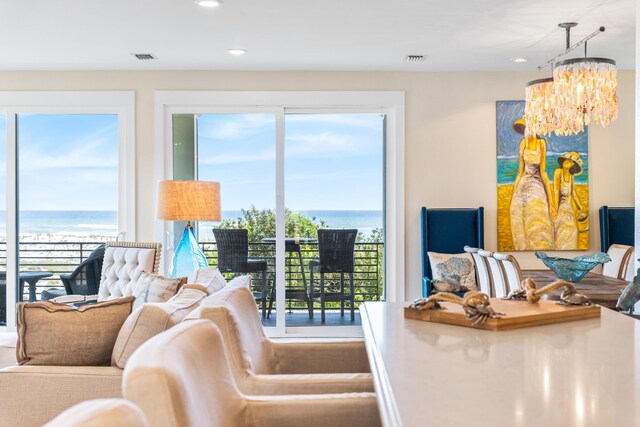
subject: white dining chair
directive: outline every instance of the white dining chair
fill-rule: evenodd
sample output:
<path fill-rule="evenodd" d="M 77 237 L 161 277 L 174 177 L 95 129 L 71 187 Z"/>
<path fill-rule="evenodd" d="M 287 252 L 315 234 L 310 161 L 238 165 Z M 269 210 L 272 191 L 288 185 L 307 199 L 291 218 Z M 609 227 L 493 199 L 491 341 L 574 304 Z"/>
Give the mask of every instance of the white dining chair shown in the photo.
<path fill-rule="evenodd" d="M 523 279 L 522 271 L 520 267 L 518 262 L 515 257 L 509 254 L 494 252 L 493 257 L 501 263 L 503 268 L 507 283 L 507 291 L 510 292 L 520 288 L 521 283 Z"/>
<path fill-rule="evenodd" d="M 501 263 L 493 257 L 493 252 L 484 250 L 478 250 L 478 254 L 486 260 L 489 266 L 489 270 L 491 275 L 492 291 L 493 291 L 491 296 L 497 298 L 502 298 L 508 295 L 508 291 L 506 277 Z"/>
<path fill-rule="evenodd" d="M 465 252 L 469 253 L 472 255 L 476 269 L 476 276 L 479 290 L 487 295 L 491 296 L 492 290 L 491 276 L 488 265 L 487 260 L 478 254 L 479 249 L 466 246 L 464 248 Z"/>
<path fill-rule="evenodd" d="M 637 274 L 637 270 L 635 266 L 635 260 L 633 254 L 633 250 L 632 253 L 628 262 L 624 276 L 624 280 L 631 282 Z"/>
<path fill-rule="evenodd" d="M 603 275 L 614 278 L 625 279 L 627 275 L 628 266 L 633 258 L 634 248 L 631 246 L 617 244 L 613 244 L 609 248 L 607 252 L 611 259 L 611 261 L 603 264 Z"/>

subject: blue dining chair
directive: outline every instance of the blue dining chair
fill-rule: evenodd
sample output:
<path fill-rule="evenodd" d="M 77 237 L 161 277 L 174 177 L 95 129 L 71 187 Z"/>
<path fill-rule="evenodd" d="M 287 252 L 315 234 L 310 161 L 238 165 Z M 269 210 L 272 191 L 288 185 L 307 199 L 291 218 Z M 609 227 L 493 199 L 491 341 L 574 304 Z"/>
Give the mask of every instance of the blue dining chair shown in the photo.
<path fill-rule="evenodd" d="M 484 208 L 430 208 L 422 207 L 421 212 L 422 263 L 422 293 L 424 298 L 431 294 L 432 288 L 431 281 L 432 273 L 427 252 L 434 252 L 448 254 L 457 254 L 466 252 L 463 247 L 467 246 L 479 248 L 484 248 Z"/>
<path fill-rule="evenodd" d="M 635 211 L 633 207 L 609 207 L 605 205 L 599 209 L 601 251 L 606 253 L 612 244 L 619 244 L 629 246 L 634 246 L 635 227 L 634 222 Z"/>

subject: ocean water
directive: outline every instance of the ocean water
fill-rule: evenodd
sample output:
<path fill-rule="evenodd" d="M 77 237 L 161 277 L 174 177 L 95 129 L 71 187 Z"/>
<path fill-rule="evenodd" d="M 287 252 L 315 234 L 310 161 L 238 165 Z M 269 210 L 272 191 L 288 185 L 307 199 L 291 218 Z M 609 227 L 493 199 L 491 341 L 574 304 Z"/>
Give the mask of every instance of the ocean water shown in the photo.
<path fill-rule="evenodd" d="M 505 157 L 499 156 L 497 162 L 498 184 L 513 184 L 517 175 L 519 163 L 519 160 L 517 156 L 511 157 Z M 557 159 L 559 155 L 552 153 L 547 155 L 546 167 L 550 182 L 553 181 L 554 173 L 559 167 Z M 588 156 L 585 154 L 580 154 L 583 161 L 583 172 L 580 174 L 575 176 L 574 180 L 576 184 L 588 184 Z"/>
<path fill-rule="evenodd" d="M 117 234 L 117 213 L 114 211 L 20 211 L 19 218 L 19 229 L 21 235 L 27 234 L 29 235 L 44 234 L 86 236 L 96 235 L 101 236 L 111 236 L 115 237 Z M 6 211 L 0 211 L 0 234 L 4 235 L 6 231 Z"/>
<path fill-rule="evenodd" d="M 98 236 L 115 237 L 117 233 L 117 213 L 113 211 L 21 211 L 19 217 L 20 235 L 58 235 L 87 236 Z M 364 235 L 369 234 L 372 229 L 382 227 L 383 219 L 382 211 L 318 210 L 320 211 L 296 211 L 306 216 L 325 221 L 327 227 L 344 228 L 356 228 Z M 202 237 L 212 237 L 212 223 L 201 223 L 200 232 Z M 0 211 L 0 235 L 5 235 L 6 211 Z M 223 219 L 233 219 L 241 216 L 241 211 L 223 211 Z"/>

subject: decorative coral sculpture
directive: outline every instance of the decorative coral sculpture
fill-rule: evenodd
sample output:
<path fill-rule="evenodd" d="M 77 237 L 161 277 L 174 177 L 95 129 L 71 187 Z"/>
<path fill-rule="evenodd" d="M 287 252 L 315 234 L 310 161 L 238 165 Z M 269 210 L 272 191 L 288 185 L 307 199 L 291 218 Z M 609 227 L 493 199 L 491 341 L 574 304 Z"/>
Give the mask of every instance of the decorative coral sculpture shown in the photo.
<path fill-rule="evenodd" d="M 530 278 L 525 278 L 521 284 L 521 288 L 510 292 L 508 296 L 503 299 L 512 300 L 525 300 L 531 303 L 537 303 L 543 295 L 550 293 L 560 288 L 564 289 L 557 304 L 571 306 L 579 305 L 584 306 L 591 305 L 590 299 L 578 291 L 573 284 L 563 280 L 556 281 L 539 289 L 537 289 L 534 281 Z"/>
<path fill-rule="evenodd" d="M 440 292 L 427 298 L 422 298 L 415 300 L 411 307 L 421 310 L 436 309 L 445 309 L 438 302 L 448 302 L 461 305 L 465 313 L 465 317 L 472 322 L 473 325 L 483 324 L 489 318 L 499 318 L 505 314 L 494 311 L 490 304 L 489 296 L 483 293 L 476 291 L 469 291 L 462 297 L 446 292 Z"/>

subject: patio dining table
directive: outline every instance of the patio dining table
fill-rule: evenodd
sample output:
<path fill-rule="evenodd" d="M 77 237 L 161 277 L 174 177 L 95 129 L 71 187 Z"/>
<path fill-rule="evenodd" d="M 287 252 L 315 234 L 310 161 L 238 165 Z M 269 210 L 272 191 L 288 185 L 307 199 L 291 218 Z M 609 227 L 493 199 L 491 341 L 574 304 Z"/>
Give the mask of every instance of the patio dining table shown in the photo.
<path fill-rule="evenodd" d="M 46 271 L 21 271 L 19 274 L 18 294 L 19 302 L 23 301 L 24 286 L 27 282 L 29 291 L 29 302 L 32 302 L 36 301 L 36 284 L 41 279 L 53 276 L 53 273 Z M 6 321 L 6 271 L 0 271 L 0 324 L 4 324 Z"/>
<path fill-rule="evenodd" d="M 53 276 L 53 273 L 46 271 L 19 271 L 19 283 L 18 294 L 19 300 L 21 303 L 23 299 L 24 287 L 26 282 L 28 284 L 28 288 L 29 296 L 28 301 L 32 302 L 36 301 L 36 285 L 39 280 Z M 6 271 L 0 271 L 0 281 L 6 282 Z"/>
<path fill-rule="evenodd" d="M 318 242 L 317 238 L 311 238 L 298 237 L 294 238 L 285 238 L 285 252 L 292 253 L 296 253 L 299 263 L 303 281 L 304 291 L 298 291 L 288 290 L 288 297 L 294 297 L 294 292 L 296 293 L 295 297 L 301 298 L 308 298 L 308 295 L 306 295 L 307 285 L 304 264 L 302 256 L 301 245 L 306 244 L 315 244 Z M 263 238 L 261 242 L 275 244 L 277 239 L 275 238 Z"/>

